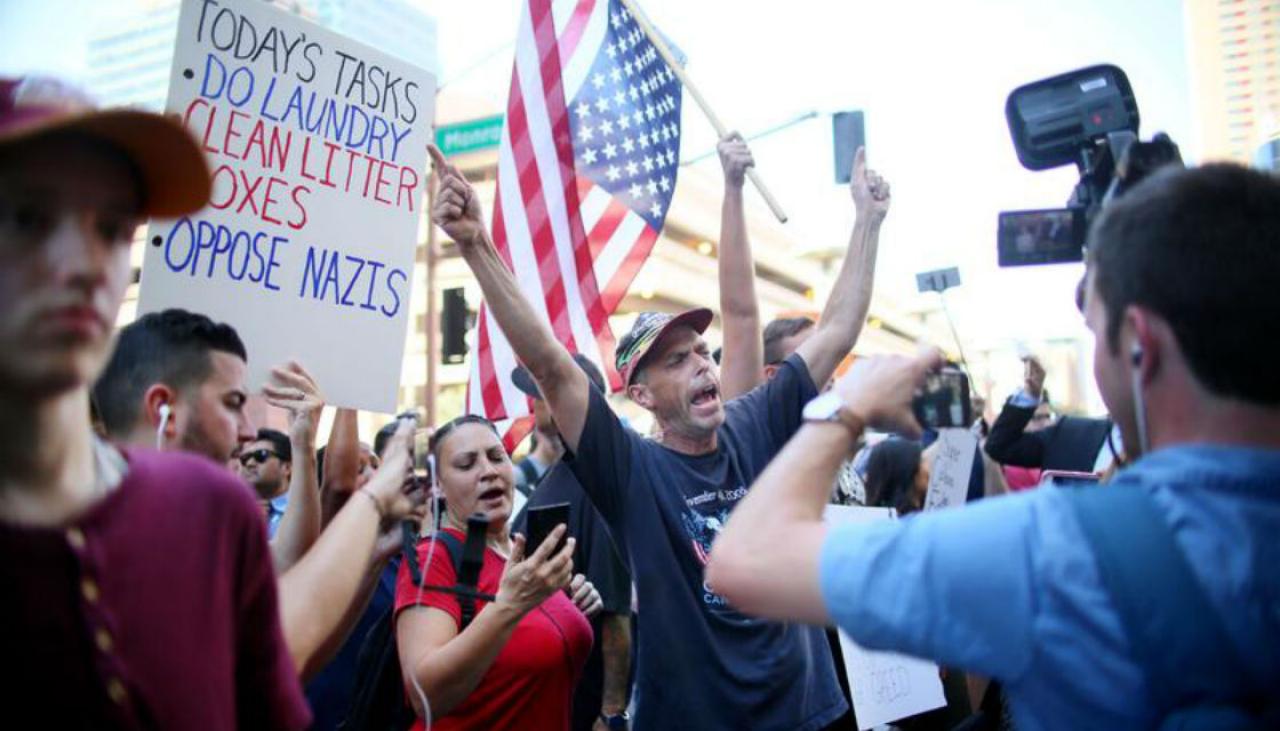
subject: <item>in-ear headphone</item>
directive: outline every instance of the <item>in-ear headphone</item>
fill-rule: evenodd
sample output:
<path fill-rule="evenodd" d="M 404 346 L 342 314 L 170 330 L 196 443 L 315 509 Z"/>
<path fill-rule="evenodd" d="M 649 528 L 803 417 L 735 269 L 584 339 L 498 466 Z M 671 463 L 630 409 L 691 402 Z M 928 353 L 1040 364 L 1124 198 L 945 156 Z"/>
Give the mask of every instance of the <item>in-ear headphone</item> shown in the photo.
<path fill-rule="evenodd" d="M 1131 351 L 1131 363 L 1134 368 L 1138 368 L 1141 364 L 1144 353 L 1142 348 L 1139 344 L 1134 344 Z"/>
<path fill-rule="evenodd" d="M 171 414 L 171 408 L 168 403 L 162 402 L 158 408 L 159 421 L 156 432 L 156 449 L 159 450 L 163 448 L 163 434 Z"/>

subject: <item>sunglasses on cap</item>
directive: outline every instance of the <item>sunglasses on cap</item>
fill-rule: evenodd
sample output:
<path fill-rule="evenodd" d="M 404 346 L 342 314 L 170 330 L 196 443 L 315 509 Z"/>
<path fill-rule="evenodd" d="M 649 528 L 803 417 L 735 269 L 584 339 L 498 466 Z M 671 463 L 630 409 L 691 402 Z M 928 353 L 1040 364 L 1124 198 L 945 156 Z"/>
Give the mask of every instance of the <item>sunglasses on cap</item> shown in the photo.
<path fill-rule="evenodd" d="M 239 462 L 244 466 L 248 466 L 251 461 L 261 464 L 265 462 L 272 457 L 279 457 L 278 453 L 269 449 L 261 448 L 243 453 L 239 457 Z"/>

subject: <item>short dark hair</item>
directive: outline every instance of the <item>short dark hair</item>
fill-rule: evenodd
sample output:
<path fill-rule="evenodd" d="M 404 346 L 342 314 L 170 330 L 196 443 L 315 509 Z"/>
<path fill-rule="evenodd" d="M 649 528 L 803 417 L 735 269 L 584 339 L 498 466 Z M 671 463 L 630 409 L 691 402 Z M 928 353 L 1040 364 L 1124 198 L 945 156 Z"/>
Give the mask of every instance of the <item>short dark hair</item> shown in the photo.
<path fill-rule="evenodd" d="M 1280 404 L 1280 380 L 1257 362 L 1258 343 L 1280 318 L 1280 298 L 1275 291 L 1276 272 L 1280 270 L 1280 177 L 1232 164 L 1218 163 L 1191 169 L 1170 168 L 1159 171 L 1107 207 L 1095 222 L 1089 236 L 1089 262 L 1095 289 L 1108 317 L 1106 340 L 1113 353 L 1119 348 L 1119 333 L 1125 309 L 1133 304 L 1148 308 L 1167 320 L 1195 378 L 1214 395 L 1270 405 Z"/>
<path fill-rule="evenodd" d="M 154 383 L 163 383 L 178 391 L 207 379 L 212 369 L 210 354 L 214 350 L 232 354 L 247 362 L 245 346 L 232 326 L 214 322 L 206 316 L 179 309 L 170 309 L 145 315 L 121 330 L 111 358 L 93 388 L 92 397 L 107 433 L 117 439 L 126 435 L 136 426 L 141 396 Z"/>
<path fill-rule="evenodd" d="M 772 321 L 764 328 L 763 337 L 763 360 L 766 365 L 776 365 L 784 361 L 789 353 L 783 353 L 781 341 L 800 333 L 815 325 L 814 320 L 808 317 L 793 317 L 789 318 L 779 318 Z"/>
<path fill-rule="evenodd" d="M 279 457 L 282 462 L 291 462 L 291 445 L 289 436 L 278 430 L 267 428 L 259 428 L 256 435 L 256 440 L 261 441 L 268 441 L 272 443 L 273 449 Z"/>

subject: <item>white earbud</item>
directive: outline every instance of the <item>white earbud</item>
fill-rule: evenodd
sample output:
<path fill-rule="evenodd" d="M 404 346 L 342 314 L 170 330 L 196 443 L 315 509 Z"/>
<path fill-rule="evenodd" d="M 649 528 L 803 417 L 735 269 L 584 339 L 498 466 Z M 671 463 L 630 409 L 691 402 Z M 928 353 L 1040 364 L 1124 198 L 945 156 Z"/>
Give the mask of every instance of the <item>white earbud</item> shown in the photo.
<path fill-rule="evenodd" d="M 1131 375 L 1135 422 L 1138 433 L 1138 442 L 1139 454 L 1145 454 L 1149 451 L 1148 428 L 1145 410 L 1144 395 L 1142 385 L 1142 371 L 1141 367 L 1144 356 L 1144 352 L 1141 346 L 1135 342 L 1131 350 L 1131 362 L 1132 366 Z"/>
<path fill-rule="evenodd" d="M 166 403 L 161 403 L 158 409 L 159 421 L 156 432 L 156 449 L 160 451 L 163 447 L 163 435 L 171 414 L 171 407 Z"/>

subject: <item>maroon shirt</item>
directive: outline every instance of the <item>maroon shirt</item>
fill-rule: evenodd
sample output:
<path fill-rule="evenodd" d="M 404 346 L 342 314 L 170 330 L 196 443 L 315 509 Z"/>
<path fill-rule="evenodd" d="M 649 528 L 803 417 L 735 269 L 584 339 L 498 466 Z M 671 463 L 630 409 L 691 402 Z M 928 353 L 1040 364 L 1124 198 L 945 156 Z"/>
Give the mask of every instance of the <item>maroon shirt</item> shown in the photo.
<path fill-rule="evenodd" d="M 125 455 L 130 466 L 119 486 L 86 513 L 62 528 L 36 528 L 0 522 L 0 645 L 7 678 L 2 684 L 4 725 L 19 728 L 301 729 L 310 724 L 310 714 L 281 632 L 274 574 L 260 510 L 246 486 L 219 466 L 197 456 L 134 451 Z"/>

